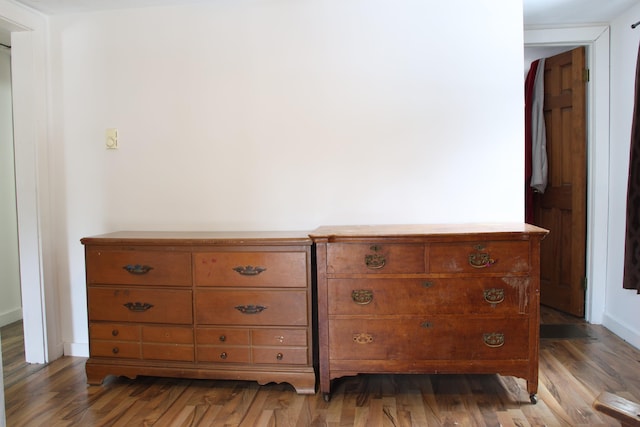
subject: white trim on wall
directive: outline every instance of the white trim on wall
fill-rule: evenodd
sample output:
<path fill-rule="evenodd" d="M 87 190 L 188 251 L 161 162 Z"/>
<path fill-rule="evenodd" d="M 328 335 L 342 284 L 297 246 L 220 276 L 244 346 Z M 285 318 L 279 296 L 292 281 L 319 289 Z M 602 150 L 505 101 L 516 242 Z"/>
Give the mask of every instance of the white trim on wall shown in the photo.
<path fill-rule="evenodd" d="M 587 215 L 587 251 L 586 268 L 587 284 L 585 314 L 585 319 L 591 323 L 602 324 L 605 310 L 605 300 L 607 277 L 607 263 L 608 243 L 609 155 L 609 44 L 610 33 L 608 26 L 594 26 L 590 27 L 558 28 L 546 28 L 524 29 L 524 46 L 540 46 L 583 45 L 587 47 L 587 64 L 590 70 L 592 84 L 588 86 L 587 101 L 588 174 Z"/>

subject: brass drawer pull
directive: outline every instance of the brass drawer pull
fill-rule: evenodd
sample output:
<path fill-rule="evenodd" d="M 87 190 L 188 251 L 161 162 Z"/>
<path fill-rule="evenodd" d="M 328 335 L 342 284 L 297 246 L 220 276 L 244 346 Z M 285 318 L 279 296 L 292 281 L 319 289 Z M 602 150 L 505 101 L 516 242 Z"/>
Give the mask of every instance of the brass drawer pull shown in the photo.
<path fill-rule="evenodd" d="M 228 356 L 226 352 L 222 352 L 219 357 L 224 360 L 226 360 Z"/>
<path fill-rule="evenodd" d="M 226 336 L 224 335 L 220 335 L 219 337 L 219 341 L 221 342 L 225 342 L 226 340 Z"/>
<path fill-rule="evenodd" d="M 131 311 L 136 312 L 144 312 L 148 310 L 153 307 L 153 304 L 148 303 L 134 302 L 128 302 L 124 304 L 122 304 L 126 307 Z"/>
<path fill-rule="evenodd" d="M 380 269 L 384 267 L 386 263 L 386 259 L 384 255 L 377 253 L 381 248 L 377 245 L 370 246 L 370 250 L 374 251 L 376 253 L 365 255 L 365 262 L 366 266 L 370 269 Z"/>
<path fill-rule="evenodd" d="M 386 263 L 386 260 L 384 256 L 380 254 L 370 254 L 365 256 L 365 263 L 368 268 L 373 269 L 380 269 L 384 267 Z"/>
<path fill-rule="evenodd" d="M 113 329 L 112 332 L 112 336 L 116 337 L 117 336 L 119 335 L 119 331 L 117 329 Z"/>
<path fill-rule="evenodd" d="M 118 347 L 114 347 L 112 350 L 113 355 L 114 354 L 118 354 L 119 353 L 119 349 Z"/>
<path fill-rule="evenodd" d="M 281 353 L 277 353 L 276 358 L 276 359 L 280 361 L 281 360 L 283 360 L 283 354 Z"/>
<path fill-rule="evenodd" d="M 434 284 L 434 283 L 430 281 L 427 281 L 423 282 L 422 286 L 425 288 L 431 288 Z"/>
<path fill-rule="evenodd" d="M 242 275 L 247 276 L 255 276 L 267 270 L 265 267 L 263 267 L 247 265 L 248 266 L 238 266 L 232 269 Z"/>
<path fill-rule="evenodd" d="M 128 273 L 136 275 L 140 275 L 147 274 L 151 269 L 152 271 L 153 267 L 145 265 L 136 264 L 134 265 L 129 265 L 131 264 L 123 266 L 123 270 L 124 268 Z"/>
<path fill-rule="evenodd" d="M 484 289 L 484 298 L 486 302 L 491 304 L 494 308 L 498 304 L 503 302 L 505 298 L 505 294 L 504 289 L 496 288 L 489 289 Z"/>
<path fill-rule="evenodd" d="M 239 311 L 244 314 L 257 314 L 261 312 L 267 308 L 266 306 L 256 305 L 238 305 L 238 306 L 233 307 Z"/>
<path fill-rule="evenodd" d="M 365 333 L 362 333 L 358 334 L 354 334 L 353 337 L 353 341 L 358 344 L 368 344 L 373 342 L 373 336 L 369 334 Z"/>
<path fill-rule="evenodd" d="M 503 333 L 493 332 L 495 333 L 483 333 L 483 339 L 484 343 L 489 347 L 494 348 L 502 347 L 505 342 L 505 338 Z"/>
<path fill-rule="evenodd" d="M 354 303 L 361 305 L 366 305 L 371 303 L 373 299 L 373 291 L 361 289 L 362 290 L 353 290 L 351 296 Z"/>
<path fill-rule="evenodd" d="M 471 266 L 475 268 L 486 268 L 496 263 L 496 261 L 491 258 L 489 253 L 473 253 L 468 255 L 468 261 Z"/>

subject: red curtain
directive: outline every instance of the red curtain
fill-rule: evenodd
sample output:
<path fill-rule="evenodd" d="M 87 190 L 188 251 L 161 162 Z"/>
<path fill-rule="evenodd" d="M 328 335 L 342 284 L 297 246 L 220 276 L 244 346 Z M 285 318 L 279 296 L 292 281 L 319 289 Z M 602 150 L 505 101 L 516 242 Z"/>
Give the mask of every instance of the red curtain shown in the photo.
<path fill-rule="evenodd" d="M 530 185 L 532 174 L 532 113 L 533 93 L 537 70 L 540 61 L 536 60 L 531 65 L 525 81 L 525 178 L 524 182 L 525 188 L 525 222 L 529 223 L 533 223 L 533 202 L 534 190 Z"/>
<path fill-rule="evenodd" d="M 623 287 L 626 289 L 634 289 L 640 295 L 640 104 L 640 49 L 639 47 L 636 69 L 635 92 L 633 119 L 631 133 L 631 139 L 629 169 L 627 192 L 626 227 Z"/>

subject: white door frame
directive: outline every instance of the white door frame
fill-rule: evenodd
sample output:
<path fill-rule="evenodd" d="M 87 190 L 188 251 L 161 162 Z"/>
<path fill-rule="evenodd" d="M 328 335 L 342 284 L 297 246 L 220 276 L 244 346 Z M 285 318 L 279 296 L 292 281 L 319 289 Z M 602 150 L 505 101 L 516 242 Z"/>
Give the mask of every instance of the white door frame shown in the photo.
<path fill-rule="evenodd" d="M 40 183 L 46 180 L 47 162 L 42 150 L 47 140 L 47 111 L 46 46 L 46 17 L 30 10 L 4 0 L 0 0 L 0 27 L 11 32 L 12 48 L 12 79 L 16 181 L 16 198 L 18 214 L 18 229 L 23 322 L 25 334 L 25 360 L 30 363 L 47 363 L 51 358 L 48 335 L 53 332 L 57 338 L 59 332 L 48 330 L 46 303 L 52 304 L 56 301 L 46 301 L 47 286 L 52 288 L 53 284 L 45 280 L 44 261 L 45 257 L 43 231 L 43 225 L 46 221 L 47 197 Z"/>
<path fill-rule="evenodd" d="M 581 45 L 587 47 L 587 65 L 590 71 L 590 83 L 587 90 L 587 216 L 586 268 L 587 286 L 585 305 L 585 319 L 591 323 L 602 324 L 604 315 L 607 274 L 607 264 L 596 260 L 607 260 L 609 177 L 609 73 L 609 44 L 610 34 L 608 26 L 595 26 L 555 29 L 524 29 L 524 46 L 576 46 Z"/>

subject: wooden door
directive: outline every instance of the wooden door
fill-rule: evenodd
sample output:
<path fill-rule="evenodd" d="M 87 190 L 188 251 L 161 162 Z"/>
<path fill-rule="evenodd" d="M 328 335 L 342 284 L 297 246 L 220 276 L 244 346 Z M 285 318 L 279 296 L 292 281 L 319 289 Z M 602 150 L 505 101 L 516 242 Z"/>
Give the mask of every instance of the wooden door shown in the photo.
<path fill-rule="evenodd" d="M 576 49 L 545 59 L 544 85 L 545 89 L 544 114 L 546 127 L 548 166 L 548 186 L 543 194 L 536 193 L 534 197 L 534 224 L 550 230 L 548 235 L 541 243 L 541 303 L 576 316 L 584 317 L 584 309 L 586 254 L 586 179 L 587 175 L 586 152 L 586 99 L 585 50 L 583 46 Z"/>

